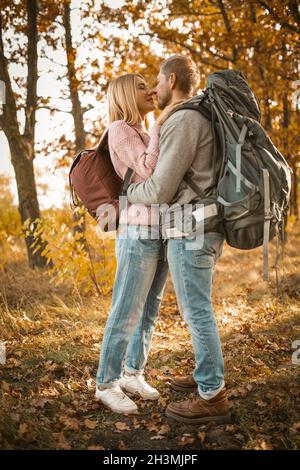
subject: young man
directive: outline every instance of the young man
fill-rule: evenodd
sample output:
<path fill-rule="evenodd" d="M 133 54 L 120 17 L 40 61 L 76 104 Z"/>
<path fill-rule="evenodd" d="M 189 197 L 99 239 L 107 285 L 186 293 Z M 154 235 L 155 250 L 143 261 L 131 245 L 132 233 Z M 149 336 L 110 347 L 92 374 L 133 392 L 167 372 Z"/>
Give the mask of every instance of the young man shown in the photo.
<path fill-rule="evenodd" d="M 185 237 L 178 237 L 174 231 L 168 242 L 167 256 L 180 310 L 190 329 L 196 364 L 193 376 L 174 377 L 172 386 L 177 390 L 189 391 L 198 390 L 197 399 L 170 403 L 165 413 L 177 421 L 196 424 L 211 421 L 226 422 L 230 419 L 229 408 L 224 379 L 224 364 L 218 330 L 212 306 L 212 282 L 214 265 L 221 254 L 224 238 L 218 223 L 211 231 L 204 234 L 204 239 L 194 241 Z M 169 204 L 182 206 L 196 200 L 201 203 L 197 194 L 193 189 L 198 189 L 209 198 L 214 188 L 213 149 L 213 137 L 210 121 L 194 110 L 179 110 L 168 117 L 161 127 L 160 136 L 160 153 L 157 165 L 152 176 L 146 182 L 130 185 L 127 195 L 130 203 L 155 204 Z M 159 109 L 172 109 L 175 103 L 197 100 L 194 95 L 199 85 L 199 75 L 195 63 L 188 57 L 175 54 L 162 63 L 158 77 L 156 90 Z M 193 190 L 183 178 L 187 175 L 192 181 Z"/>

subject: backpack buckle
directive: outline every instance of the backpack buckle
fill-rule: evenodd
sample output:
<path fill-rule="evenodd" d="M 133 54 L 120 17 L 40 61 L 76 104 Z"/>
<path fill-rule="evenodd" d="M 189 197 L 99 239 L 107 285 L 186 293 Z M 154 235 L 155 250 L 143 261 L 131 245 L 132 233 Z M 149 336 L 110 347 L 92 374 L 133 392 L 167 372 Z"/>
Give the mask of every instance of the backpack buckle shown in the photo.
<path fill-rule="evenodd" d="M 267 220 L 271 220 L 273 217 L 273 215 L 271 211 L 266 211 L 268 212 L 264 212 L 264 219 Z"/>

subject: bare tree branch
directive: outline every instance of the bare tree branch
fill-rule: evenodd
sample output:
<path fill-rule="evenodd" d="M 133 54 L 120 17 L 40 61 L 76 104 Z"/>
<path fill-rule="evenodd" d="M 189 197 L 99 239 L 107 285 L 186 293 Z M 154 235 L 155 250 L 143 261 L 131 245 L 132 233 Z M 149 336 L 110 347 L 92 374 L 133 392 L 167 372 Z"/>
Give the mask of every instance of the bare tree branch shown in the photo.
<path fill-rule="evenodd" d="M 276 21 L 283 27 L 292 31 L 296 32 L 300 32 L 300 27 L 298 27 L 287 22 L 281 19 L 272 7 L 266 2 L 262 0 L 258 0 L 258 2 L 262 7 L 266 9 L 273 18 Z M 290 2 L 288 3 L 293 3 L 293 17 L 295 13 L 294 8 L 294 3 L 297 3 L 295 2 Z"/>
<path fill-rule="evenodd" d="M 42 59 L 46 59 L 53 63 L 53 64 L 57 65 L 61 67 L 66 67 L 67 64 L 62 64 L 49 57 L 45 55 L 40 55 L 41 60 Z"/>
<path fill-rule="evenodd" d="M 36 107 L 38 108 L 36 109 L 46 109 L 50 111 L 51 112 L 59 112 L 69 114 L 73 111 L 71 110 L 64 110 L 57 108 L 46 105 L 40 105 Z"/>
<path fill-rule="evenodd" d="M 232 27 L 230 22 L 224 5 L 223 0 L 218 0 L 218 4 L 221 11 L 224 23 L 226 29 L 229 34 L 232 33 Z M 232 55 L 231 62 L 236 63 L 238 56 L 238 50 L 237 46 L 233 46 L 232 51 Z"/>
<path fill-rule="evenodd" d="M 72 113 L 72 109 L 68 110 L 65 110 L 50 106 L 51 105 L 39 105 L 38 104 L 37 109 L 46 109 L 50 111 L 51 112 L 57 112 L 69 114 Z M 91 105 L 83 108 L 82 109 L 83 114 L 95 108 Z"/>
<path fill-rule="evenodd" d="M 293 16 L 293 17 L 299 26 L 300 26 L 300 19 L 299 4 L 297 0 L 291 0 L 288 2 L 289 6 L 289 7 Z"/>
<path fill-rule="evenodd" d="M 205 65 L 210 66 L 216 69 L 220 70 L 224 70 L 228 67 L 222 67 L 215 64 L 215 63 L 205 59 L 201 56 L 201 51 L 194 48 L 184 43 L 173 38 L 164 37 L 163 35 L 158 35 L 158 33 L 144 33 L 142 34 L 137 35 L 140 36 L 147 36 L 162 40 L 163 41 L 171 43 L 178 45 L 187 50 L 192 54 L 197 56 L 197 61 Z"/>

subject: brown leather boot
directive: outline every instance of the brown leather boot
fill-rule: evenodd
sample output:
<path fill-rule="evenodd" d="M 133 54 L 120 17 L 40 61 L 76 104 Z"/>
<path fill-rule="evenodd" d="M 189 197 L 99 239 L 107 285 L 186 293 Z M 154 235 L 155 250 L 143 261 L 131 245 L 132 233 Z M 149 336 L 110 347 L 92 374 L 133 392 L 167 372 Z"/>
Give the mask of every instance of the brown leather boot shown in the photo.
<path fill-rule="evenodd" d="M 194 379 L 193 375 L 187 375 L 185 376 L 176 376 L 171 379 L 171 388 L 176 391 L 185 392 L 192 392 L 197 391 L 197 384 Z"/>
<path fill-rule="evenodd" d="M 229 409 L 229 401 L 228 403 L 226 388 L 224 387 L 214 399 L 206 400 L 202 399 L 199 395 L 193 400 L 187 400 L 180 402 L 173 402 L 168 405 L 166 412 L 167 417 L 171 418 L 179 422 L 190 424 L 200 424 L 213 421 L 219 423 L 227 423 L 231 422 L 231 415 Z"/>

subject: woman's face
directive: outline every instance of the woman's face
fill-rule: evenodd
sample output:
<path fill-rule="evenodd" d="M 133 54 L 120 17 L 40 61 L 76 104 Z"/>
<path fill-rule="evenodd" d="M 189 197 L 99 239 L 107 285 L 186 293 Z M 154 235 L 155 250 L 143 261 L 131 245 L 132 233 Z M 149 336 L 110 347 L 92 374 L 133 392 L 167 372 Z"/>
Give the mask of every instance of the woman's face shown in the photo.
<path fill-rule="evenodd" d="M 155 108 L 153 97 L 153 92 L 149 90 L 149 88 L 147 84 L 143 78 L 137 77 L 136 90 L 136 94 L 137 106 L 142 118 L 148 113 L 154 110 Z"/>

